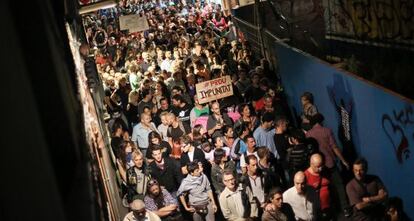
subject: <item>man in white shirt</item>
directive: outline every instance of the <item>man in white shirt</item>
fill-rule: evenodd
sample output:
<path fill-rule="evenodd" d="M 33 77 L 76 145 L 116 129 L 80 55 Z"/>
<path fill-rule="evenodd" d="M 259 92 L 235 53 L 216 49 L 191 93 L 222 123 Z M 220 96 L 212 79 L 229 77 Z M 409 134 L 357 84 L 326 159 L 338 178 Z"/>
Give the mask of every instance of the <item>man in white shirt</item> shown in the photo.
<path fill-rule="evenodd" d="M 319 207 L 319 199 L 318 195 L 312 187 L 306 184 L 306 178 L 304 172 L 300 171 L 295 174 L 294 179 L 294 186 L 287 190 L 283 194 L 283 198 L 286 203 L 290 204 L 295 214 L 296 220 L 311 221 L 317 220 L 317 216 L 316 212 Z"/>
<path fill-rule="evenodd" d="M 223 215 L 226 220 L 233 221 L 242 221 L 249 217 L 258 216 L 250 212 L 254 213 L 255 209 L 250 206 L 251 205 L 250 201 L 252 200 L 253 196 L 251 192 L 248 188 L 242 188 L 241 186 L 237 187 L 237 182 L 234 176 L 232 171 L 224 171 L 223 177 L 223 181 L 226 187 L 220 195 L 219 198 L 220 205 Z"/>

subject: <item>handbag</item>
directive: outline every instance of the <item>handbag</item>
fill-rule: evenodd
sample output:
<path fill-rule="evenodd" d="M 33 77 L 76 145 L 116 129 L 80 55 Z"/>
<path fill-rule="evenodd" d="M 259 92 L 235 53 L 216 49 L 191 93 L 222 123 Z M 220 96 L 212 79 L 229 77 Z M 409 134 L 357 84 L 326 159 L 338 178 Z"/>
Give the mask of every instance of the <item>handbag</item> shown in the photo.
<path fill-rule="evenodd" d="M 196 210 L 195 212 L 203 216 L 207 215 L 208 213 L 208 204 L 204 205 L 192 205 L 195 210 Z"/>

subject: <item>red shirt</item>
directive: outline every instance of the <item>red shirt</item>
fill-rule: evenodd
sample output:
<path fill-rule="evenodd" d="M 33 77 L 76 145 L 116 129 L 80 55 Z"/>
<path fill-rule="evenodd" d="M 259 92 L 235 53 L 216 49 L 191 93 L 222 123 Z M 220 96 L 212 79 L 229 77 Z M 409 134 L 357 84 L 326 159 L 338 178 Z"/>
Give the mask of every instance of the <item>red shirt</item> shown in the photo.
<path fill-rule="evenodd" d="M 330 182 L 327 178 L 323 177 L 322 176 L 322 181 L 320 181 L 320 176 L 311 174 L 307 169 L 304 173 L 305 173 L 307 184 L 317 189 L 319 185 L 319 183 L 321 183 L 320 186 L 319 194 L 320 204 L 321 210 L 323 210 L 330 207 L 330 199 L 329 186 Z"/>

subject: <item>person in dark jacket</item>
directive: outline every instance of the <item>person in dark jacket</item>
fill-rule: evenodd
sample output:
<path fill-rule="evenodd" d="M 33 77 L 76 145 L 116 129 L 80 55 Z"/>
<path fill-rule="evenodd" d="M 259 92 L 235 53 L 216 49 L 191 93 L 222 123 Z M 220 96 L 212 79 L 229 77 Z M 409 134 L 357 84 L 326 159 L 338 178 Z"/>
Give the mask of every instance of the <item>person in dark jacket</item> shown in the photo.
<path fill-rule="evenodd" d="M 161 186 L 168 190 L 174 197 L 177 190 L 179 186 L 182 179 L 181 173 L 179 169 L 173 161 L 173 160 L 167 157 L 165 159 L 162 155 L 161 147 L 154 147 L 152 154 L 154 161 L 150 163 L 151 176 L 157 180 Z"/>

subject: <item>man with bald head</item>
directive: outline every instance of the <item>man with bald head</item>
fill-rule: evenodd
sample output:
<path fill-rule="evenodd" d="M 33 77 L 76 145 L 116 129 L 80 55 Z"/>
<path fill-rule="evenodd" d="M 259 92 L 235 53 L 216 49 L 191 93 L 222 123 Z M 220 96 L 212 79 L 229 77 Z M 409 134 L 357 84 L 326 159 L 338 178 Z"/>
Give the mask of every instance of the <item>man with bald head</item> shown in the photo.
<path fill-rule="evenodd" d="M 283 194 L 283 198 L 286 203 L 290 204 L 295 214 L 296 221 L 297 220 L 310 221 L 317 220 L 317 210 L 319 207 L 319 198 L 314 188 L 306 184 L 306 177 L 304 172 L 300 171 L 294 175 L 294 186 L 287 190 Z"/>
<path fill-rule="evenodd" d="M 325 170 L 323 170 L 324 166 L 324 162 L 322 157 L 320 153 L 316 153 L 311 156 L 310 161 L 310 166 L 304 173 L 306 177 L 307 183 L 310 186 L 314 188 L 316 192 L 319 196 L 320 206 L 318 209 L 319 219 L 317 219 L 322 221 L 331 219 L 330 200 L 330 194 L 329 189 L 330 181 L 327 176 Z"/>
<path fill-rule="evenodd" d="M 160 217 L 154 213 L 150 211 L 147 211 L 145 207 L 145 203 L 141 200 L 137 199 L 130 203 L 130 205 L 129 206 L 131 210 L 124 218 L 123 221 L 161 221 Z"/>

